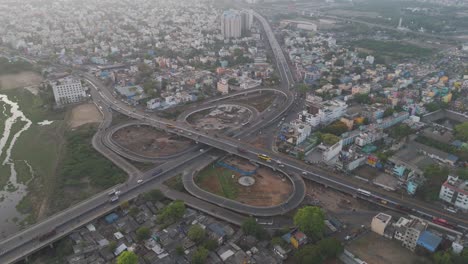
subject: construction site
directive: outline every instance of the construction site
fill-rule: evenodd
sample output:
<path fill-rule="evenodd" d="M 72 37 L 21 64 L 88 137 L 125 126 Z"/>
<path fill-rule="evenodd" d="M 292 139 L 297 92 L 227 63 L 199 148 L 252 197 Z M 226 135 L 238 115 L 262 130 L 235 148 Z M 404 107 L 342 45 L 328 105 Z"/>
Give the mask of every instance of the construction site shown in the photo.
<path fill-rule="evenodd" d="M 227 158 L 220 160 L 208 166 L 198 173 L 195 179 L 196 183 L 203 189 L 209 192 L 246 204 L 254 206 L 272 206 L 280 204 L 287 200 L 293 189 L 292 184 L 286 176 L 280 172 L 274 171 L 268 167 L 260 166 L 247 160 L 232 156 Z"/>
<path fill-rule="evenodd" d="M 143 156 L 152 157 L 163 157 L 173 155 L 183 151 L 187 149 L 194 144 L 191 140 L 174 134 L 170 134 L 152 127 L 143 125 L 138 126 L 128 126 L 118 130 L 112 136 L 113 140 L 122 147 Z"/>

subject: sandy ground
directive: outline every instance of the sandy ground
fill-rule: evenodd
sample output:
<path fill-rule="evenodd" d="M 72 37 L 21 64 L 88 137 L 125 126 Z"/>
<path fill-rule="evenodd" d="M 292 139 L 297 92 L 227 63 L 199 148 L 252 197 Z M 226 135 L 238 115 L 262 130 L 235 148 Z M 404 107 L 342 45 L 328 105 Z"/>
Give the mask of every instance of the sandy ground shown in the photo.
<path fill-rule="evenodd" d="M 161 157 L 175 154 L 188 148 L 192 144 L 190 140 L 160 131 L 148 126 L 143 126 L 139 127 L 135 126 L 131 126 L 122 129 L 113 134 L 113 139 L 121 146 L 139 154 L 152 157 Z"/>
<path fill-rule="evenodd" d="M 352 242 L 346 247 L 349 251 L 368 263 L 377 264 L 392 264 L 396 263 L 401 264 L 426 263 L 432 263 L 429 259 L 418 256 L 402 246 L 398 241 L 387 239 L 373 232 L 369 232 Z"/>
<path fill-rule="evenodd" d="M 72 128 L 76 128 L 82 125 L 90 123 L 97 123 L 102 121 L 102 116 L 101 114 L 94 104 L 81 104 L 83 105 L 78 105 L 73 108 L 69 122 L 69 126 Z"/>
<path fill-rule="evenodd" d="M 242 107 L 218 107 L 208 111 L 204 111 L 197 113 L 193 115 L 188 118 L 189 123 L 197 127 L 206 131 L 215 130 L 222 130 L 239 127 L 243 123 L 248 121 L 251 117 L 251 113 L 246 108 Z M 227 111 L 228 108 L 231 111 Z"/>
<path fill-rule="evenodd" d="M 249 187 L 241 186 L 238 182 L 238 180 L 241 175 L 239 173 L 220 167 L 216 167 L 216 172 L 223 173 L 227 171 L 234 176 L 234 181 L 236 185 L 237 193 L 237 197 L 235 200 L 243 203 L 255 206 L 271 206 L 279 204 L 285 201 L 290 195 L 292 191 L 292 184 L 281 173 L 272 171 L 271 169 L 264 167 L 260 167 L 255 175 L 254 174 L 255 184 Z M 212 174 L 204 178 L 198 184 L 204 189 L 217 194 L 222 194 L 222 187 L 216 174 Z M 227 163 L 231 164 L 238 163 L 240 169 L 250 169 L 253 167 L 247 161 L 230 159 Z"/>
<path fill-rule="evenodd" d="M 13 74 L 1 75 L 0 78 L 0 87 L 3 89 L 11 89 L 15 88 L 31 86 L 40 84 L 43 80 L 41 76 L 38 74 L 34 72 L 21 72 L 23 73 Z"/>

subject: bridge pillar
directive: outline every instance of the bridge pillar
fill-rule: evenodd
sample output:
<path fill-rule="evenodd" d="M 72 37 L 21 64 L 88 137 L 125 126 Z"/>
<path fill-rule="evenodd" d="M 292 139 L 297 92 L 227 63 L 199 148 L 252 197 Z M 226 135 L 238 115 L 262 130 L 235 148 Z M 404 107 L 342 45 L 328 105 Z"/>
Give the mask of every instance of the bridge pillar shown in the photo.
<path fill-rule="evenodd" d="M 53 243 L 49 244 L 49 247 L 52 249 L 54 249 Z"/>

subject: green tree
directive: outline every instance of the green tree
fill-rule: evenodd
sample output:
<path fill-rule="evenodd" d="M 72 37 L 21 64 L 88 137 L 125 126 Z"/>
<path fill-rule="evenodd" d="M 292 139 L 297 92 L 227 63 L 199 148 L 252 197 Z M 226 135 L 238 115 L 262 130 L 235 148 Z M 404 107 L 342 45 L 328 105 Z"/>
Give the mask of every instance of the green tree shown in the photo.
<path fill-rule="evenodd" d="M 323 258 L 318 247 L 315 245 L 310 244 L 305 246 L 304 246 L 295 252 L 294 257 L 295 263 L 302 264 L 322 263 L 323 262 Z"/>
<path fill-rule="evenodd" d="M 464 122 L 460 124 L 455 126 L 455 134 L 456 138 L 463 141 L 467 141 L 468 143 L 468 122 Z"/>
<path fill-rule="evenodd" d="M 306 84 L 302 83 L 303 84 L 299 84 L 297 87 L 297 89 L 300 93 L 305 94 L 310 90 L 310 86 Z"/>
<path fill-rule="evenodd" d="M 360 104 L 370 104 L 372 103 L 370 98 L 369 95 L 370 94 L 365 93 L 367 94 L 357 94 L 353 95 L 354 101 L 355 101 Z"/>
<path fill-rule="evenodd" d="M 445 252 L 439 251 L 434 254 L 433 257 L 434 264 L 453 264 L 452 260 L 452 256 L 451 256 L 450 252 Z"/>
<path fill-rule="evenodd" d="M 183 201 L 178 200 L 173 202 L 164 208 L 158 217 L 158 221 L 164 224 L 172 223 L 182 218 L 185 212 L 185 206 Z"/>
<path fill-rule="evenodd" d="M 164 194 L 158 189 L 154 189 L 152 190 L 147 192 L 143 194 L 143 198 L 147 201 L 151 201 L 154 202 L 162 200 L 164 198 Z"/>
<path fill-rule="evenodd" d="M 334 135 L 339 136 L 344 133 L 348 131 L 348 129 L 347 125 L 343 122 L 338 120 L 332 123 L 326 127 L 322 129 L 322 132 L 325 133 L 333 134 Z"/>
<path fill-rule="evenodd" d="M 325 227 L 325 222 L 324 224 L 325 217 L 324 213 L 321 208 L 314 206 L 305 206 L 297 211 L 294 217 L 294 224 L 303 232 L 308 236 L 312 238 L 318 239 L 322 238 Z"/>
<path fill-rule="evenodd" d="M 384 119 L 386 117 L 392 116 L 394 112 L 395 112 L 393 108 L 390 107 L 388 108 L 384 111 L 383 115 Z"/>
<path fill-rule="evenodd" d="M 321 143 L 322 142 L 327 145 L 333 145 L 337 143 L 340 139 L 338 136 L 332 134 L 326 133 L 327 134 L 322 134 L 318 135 L 320 136 Z"/>
<path fill-rule="evenodd" d="M 446 167 L 440 166 L 436 164 L 431 164 L 424 169 L 424 176 L 426 179 L 426 181 L 422 187 L 418 189 L 417 195 L 427 201 L 434 201 L 438 200 L 439 193 L 441 184 L 446 180 L 450 170 Z"/>
<path fill-rule="evenodd" d="M 273 237 L 271 241 L 271 244 L 274 245 L 285 246 L 286 242 L 280 237 Z"/>
<path fill-rule="evenodd" d="M 138 257 L 134 252 L 128 251 L 124 251 L 118 256 L 117 260 L 117 264 L 137 264 L 138 262 Z"/>
<path fill-rule="evenodd" d="M 136 231 L 136 236 L 138 241 L 141 241 L 149 239 L 151 235 L 151 232 L 149 228 L 147 227 L 141 226 L 143 227 L 139 227 Z"/>
<path fill-rule="evenodd" d="M 212 239 L 206 239 L 203 243 L 203 247 L 209 250 L 210 251 L 211 251 L 215 250 L 218 246 L 218 242 L 216 240 Z"/>
<path fill-rule="evenodd" d="M 180 256 L 184 255 L 184 248 L 180 245 L 178 245 L 175 249 L 175 253 Z"/>
<path fill-rule="evenodd" d="M 120 208 L 123 210 L 125 210 L 129 209 L 130 206 L 129 201 L 124 201 L 120 204 Z"/>
<path fill-rule="evenodd" d="M 108 246 L 109 250 L 112 252 L 114 252 L 116 250 L 117 246 L 117 242 L 115 241 L 110 241 L 109 245 Z"/>
<path fill-rule="evenodd" d="M 261 225 L 258 224 L 254 218 L 251 217 L 246 220 L 243 223 L 241 227 L 245 234 L 250 235 L 252 235 L 259 239 L 264 239 L 267 237 L 267 233 L 266 232 Z"/>
<path fill-rule="evenodd" d="M 399 140 L 400 140 L 410 135 L 414 132 L 411 128 L 411 127 L 406 124 L 400 124 L 398 125 L 393 127 L 388 130 L 389 135 L 393 138 Z"/>
<path fill-rule="evenodd" d="M 133 217 L 136 217 L 140 211 L 141 210 L 137 207 L 131 207 L 129 211 L 129 215 Z"/>
<path fill-rule="evenodd" d="M 344 248 L 340 241 L 339 241 L 335 238 L 327 238 L 318 242 L 317 245 L 320 251 L 322 256 L 326 258 L 332 258 L 336 257 L 344 251 Z"/>
<path fill-rule="evenodd" d="M 189 228 L 188 235 L 189 239 L 196 243 L 200 243 L 204 240 L 206 236 L 206 232 L 205 231 L 200 225 L 196 224 L 197 225 L 193 225 Z"/>
<path fill-rule="evenodd" d="M 340 67 L 344 66 L 344 60 L 340 58 L 341 59 L 337 59 L 334 64 L 334 66 L 339 66 Z"/>
<path fill-rule="evenodd" d="M 204 264 L 208 256 L 209 252 L 208 250 L 203 247 L 199 247 L 194 253 L 192 257 L 192 263 L 195 264 Z"/>

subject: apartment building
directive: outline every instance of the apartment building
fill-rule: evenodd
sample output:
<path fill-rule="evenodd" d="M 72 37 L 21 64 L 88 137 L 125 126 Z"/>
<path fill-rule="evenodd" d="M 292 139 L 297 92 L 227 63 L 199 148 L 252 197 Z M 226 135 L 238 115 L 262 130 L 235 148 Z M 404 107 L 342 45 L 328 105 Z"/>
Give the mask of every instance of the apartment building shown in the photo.
<path fill-rule="evenodd" d="M 332 101 L 320 102 L 315 101 L 313 102 L 307 102 L 306 109 L 302 111 L 299 115 L 299 121 L 305 122 L 309 124 L 313 127 L 317 127 L 322 124 L 325 125 L 339 119 L 346 113 L 347 105 L 345 102 L 338 100 L 330 100 Z"/>
<path fill-rule="evenodd" d="M 449 175 L 446 181 L 442 185 L 439 195 L 439 198 L 463 210 L 468 210 L 468 181 L 463 180 L 456 176 Z"/>
<path fill-rule="evenodd" d="M 403 238 L 403 246 L 407 248 L 412 251 L 414 251 L 417 245 L 417 242 L 422 232 L 426 230 L 427 226 L 427 222 L 425 222 L 419 219 L 415 218 L 409 221 L 405 227 L 406 228 L 404 237 Z"/>
<path fill-rule="evenodd" d="M 60 106 L 68 104 L 80 102 L 86 98 L 86 94 L 81 84 L 80 80 L 71 77 L 67 77 L 62 79 L 51 82 L 52 87 L 55 100 L 57 105 Z"/>

